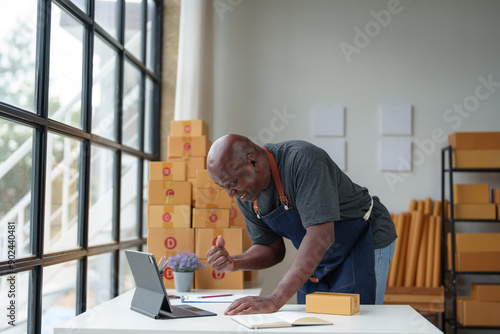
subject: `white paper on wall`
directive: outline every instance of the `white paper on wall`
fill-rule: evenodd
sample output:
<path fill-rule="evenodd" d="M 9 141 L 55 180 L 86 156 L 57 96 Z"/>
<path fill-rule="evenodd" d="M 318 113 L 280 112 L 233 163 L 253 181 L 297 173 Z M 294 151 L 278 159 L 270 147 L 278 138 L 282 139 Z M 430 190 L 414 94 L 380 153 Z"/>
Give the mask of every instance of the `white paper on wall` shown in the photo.
<path fill-rule="evenodd" d="M 412 143 L 411 139 L 406 139 L 393 138 L 389 139 L 382 139 L 380 142 L 380 170 L 385 171 L 411 171 L 412 157 Z"/>
<path fill-rule="evenodd" d="M 345 111 L 343 106 L 317 106 L 313 108 L 314 126 L 314 136 L 332 136 L 343 137 L 345 133 Z"/>
<path fill-rule="evenodd" d="M 316 138 L 314 142 L 315 144 L 325 150 L 336 164 L 338 165 L 341 170 L 346 171 L 346 141 L 342 139 L 322 138 Z"/>
<path fill-rule="evenodd" d="M 404 104 L 393 104 L 389 105 L 385 105 L 381 106 L 381 131 L 382 135 L 412 135 L 412 106 Z"/>

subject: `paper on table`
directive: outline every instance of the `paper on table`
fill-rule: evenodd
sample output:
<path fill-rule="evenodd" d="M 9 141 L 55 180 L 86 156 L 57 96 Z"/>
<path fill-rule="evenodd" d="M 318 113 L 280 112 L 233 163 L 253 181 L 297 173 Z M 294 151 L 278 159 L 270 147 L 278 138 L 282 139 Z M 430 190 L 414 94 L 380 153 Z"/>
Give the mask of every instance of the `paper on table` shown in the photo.
<path fill-rule="evenodd" d="M 230 303 L 236 300 L 237 299 L 242 298 L 248 296 L 256 296 L 252 294 L 234 294 L 230 296 L 217 297 L 203 298 L 199 298 L 206 295 L 183 294 L 181 297 L 182 302 L 185 303 Z"/>

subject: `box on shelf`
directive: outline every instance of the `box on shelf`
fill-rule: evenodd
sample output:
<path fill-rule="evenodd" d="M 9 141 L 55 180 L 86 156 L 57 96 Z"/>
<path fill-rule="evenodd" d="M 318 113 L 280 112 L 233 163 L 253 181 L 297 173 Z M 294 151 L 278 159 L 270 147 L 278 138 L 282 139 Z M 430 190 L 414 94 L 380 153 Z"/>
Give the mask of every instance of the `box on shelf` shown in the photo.
<path fill-rule="evenodd" d="M 195 271 L 195 289 L 243 289 L 244 286 L 243 271 L 227 272 L 219 272 L 214 269 L 209 265 L 203 269 Z M 202 259 L 203 264 L 207 264 L 207 259 Z"/>
<path fill-rule="evenodd" d="M 500 317 L 497 316 L 500 314 L 500 302 L 481 301 L 475 300 L 470 297 L 465 297 L 459 296 L 457 299 L 457 321 L 464 326 L 500 326 Z"/>
<path fill-rule="evenodd" d="M 156 228 L 191 228 L 191 205 L 149 205 L 147 209 L 147 227 L 151 229 Z"/>
<path fill-rule="evenodd" d="M 203 208 L 193 208 L 193 228 L 229 228 L 229 219 L 230 209 L 225 209 Z"/>
<path fill-rule="evenodd" d="M 473 219 L 496 220 L 496 205 L 491 203 L 459 203 L 454 205 L 454 219 Z M 448 217 L 450 217 L 450 212 L 448 212 Z M 450 205 L 448 208 L 450 209 Z"/>
<path fill-rule="evenodd" d="M 457 271 L 476 271 L 480 272 L 495 271 L 500 271 L 500 233 L 457 233 L 455 236 L 456 243 L 455 266 Z M 451 269 L 451 233 L 448 233 L 447 237 L 448 255 L 447 265 L 448 269 Z"/>
<path fill-rule="evenodd" d="M 217 237 L 221 234 L 224 239 L 225 245 L 224 245 L 226 249 L 230 255 L 235 255 L 239 254 L 243 252 L 243 234 L 241 229 L 232 229 L 227 228 L 223 229 L 199 228 L 195 229 L 196 233 L 196 237 L 195 252 L 200 258 L 206 258 L 206 255 L 209 249 L 216 244 Z"/>
<path fill-rule="evenodd" d="M 306 312 L 311 313 L 318 313 L 342 315 L 351 315 L 360 311 L 360 301 L 359 294 L 338 293 L 322 292 L 315 292 L 310 294 L 306 295 Z"/>
<path fill-rule="evenodd" d="M 168 157 L 166 162 L 185 162 L 186 164 L 187 174 L 187 178 L 190 179 L 195 179 L 196 177 L 196 171 L 199 169 L 206 169 L 206 157 Z"/>
<path fill-rule="evenodd" d="M 472 299 L 483 301 L 489 301 L 500 302 L 500 284 L 486 283 L 471 283 L 471 295 Z"/>
<path fill-rule="evenodd" d="M 221 189 L 221 187 L 216 184 L 210 177 L 207 169 L 199 169 L 196 171 L 197 187 L 198 188 L 206 188 Z"/>
<path fill-rule="evenodd" d="M 191 188 L 191 183 L 187 181 L 149 181 L 148 186 L 148 205 L 192 205 Z"/>
<path fill-rule="evenodd" d="M 456 261 L 455 270 L 463 272 L 491 272 L 500 271 L 500 252 L 458 252 L 455 257 Z M 451 270 L 450 266 L 447 267 Z M 452 261 L 448 261 L 449 264 Z"/>
<path fill-rule="evenodd" d="M 153 254 L 158 262 L 163 256 L 167 257 L 176 255 L 178 251 L 186 251 L 190 250 L 194 253 L 195 245 L 195 230 L 190 228 L 168 228 L 164 229 L 148 229 L 147 251 Z"/>
<path fill-rule="evenodd" d="M 204 121 L 200 120 L 171 120 L 171 136 L 185 137 L 196 136 L 209 136 L 209 127 Z"/>
<path fill-rule="evenodd" d="M 490 150 L 470 150 L 454 149 L 452 153 L 452 164 L 453 168 L 500 168 L 500 149 Z"/>
<path fill-rule="evenodd" d="M 167 162 L 151 161 L 149 169 L 149 181 L 186 181 L 187 177 L 186 168 L 186 162 Z"/>
<path fill-rule="evenodd" d="M 490 197 L 489 184 L 453 184 L 453 201 L 455 204 L 460 203 L 490 203 Z"/>
<path fill-rule="evenodd" d="M 456 132 L 448 135 L 448 144 L 455 149 L 477 150 L 475 149 L 483 150 L 500 149 L 500 132 Z"/>
<path fill-rule="evenodd" d="M 202 208 L 217 208 L 232 209 L 232 199 L 228 195 L 224 189 L 220 188 L 216 189 L 212 188 L 197 188 L 195 198 L 195 206 Z"/>
<path fill-rule="evenodd" d="M 167 150 L 168 157 L 206 157 L 208 153 L 210 146 L 210 142 L 206 136 L 184 137 L 174 137 L 170 136 L 167 138 L 168 152 Z"/>
<path fill-rule="evenodd" d="M 414 287 L 395 286 L 391 287 L 387 287 L 384 299 L 384 305 L 409 305 L 420 313 L 440 313 L 445 311 L 445 307 L 444 303 L 445 301 L 444 286 L 434 287 Z"/>
<path fill-rule="evenodd" d="M 496 204 L 500 204 L 500 188 L 495 188 L 491 190 L 491 202 Z"/>

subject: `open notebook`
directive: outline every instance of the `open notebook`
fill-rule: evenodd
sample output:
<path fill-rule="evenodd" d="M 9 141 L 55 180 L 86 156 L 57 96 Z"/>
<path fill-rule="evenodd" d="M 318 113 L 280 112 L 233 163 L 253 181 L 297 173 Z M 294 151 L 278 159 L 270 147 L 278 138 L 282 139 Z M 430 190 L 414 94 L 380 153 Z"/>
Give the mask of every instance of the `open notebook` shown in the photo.
<path fill-rule="evenodd" d="M 136 285 L 136 289 L 131 304 L 131 309 L 138 312 L 156 319 L 163 318 L 183 318 L 192 317 L 213 316 L 217 314 L 189 305 L 181 305 L 175 306 L 171 305 L 165 288 L 155 259 L 153 254 L 131 250 L 125 251 Z"/>
<path fill-rule="evenodd" d="M 233 320 L 251 329 L 284 327 L 302 326 L 325 325 L 332 325 L 333 323 L 326 320 L 299 312 L 279 311 L 279 312 L 268 314 L 262 314 L 240 315 L 232 316 Z"/>

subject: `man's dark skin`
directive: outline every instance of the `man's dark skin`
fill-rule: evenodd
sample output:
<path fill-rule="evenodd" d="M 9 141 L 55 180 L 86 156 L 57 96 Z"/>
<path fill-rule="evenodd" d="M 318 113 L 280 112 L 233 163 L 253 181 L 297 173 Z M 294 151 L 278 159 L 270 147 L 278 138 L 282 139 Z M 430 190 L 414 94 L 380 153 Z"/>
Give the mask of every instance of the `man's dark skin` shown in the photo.
<path fill-rule="evenodd" d="M 245 137 L 231 134 L 220 138 L 213 143 L 207 158 L 207 167 L 210 177 L 232 197 L 237 196 L 240 200 L 252 202 L 260 196 L 261 192 L 270 185 L 272 175 L 270 165 L 265 150 Z M 228 315 L 276 312 L 288 301 L 311 276 L 327 251 L 334 241 L 334 222 L 330 221 L 307 227 L 305 236 L 290 267 L 271 294 L 264 296 L 253 296 L 241 298 L 235 301 L 226 309 L 225 314 Z M 223 237 L 219 236 L 216 243 L 207 253 L 208 262 L 216 271 L 258 270 L 268 268 L 282 261 L 285 254 L 285 246 L 282 238 L 268 245 L 254 244 L 242 254 L 231 256 L 224 247 Z"/>

